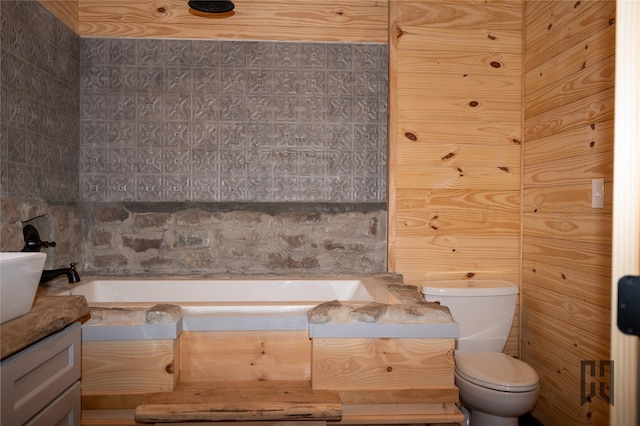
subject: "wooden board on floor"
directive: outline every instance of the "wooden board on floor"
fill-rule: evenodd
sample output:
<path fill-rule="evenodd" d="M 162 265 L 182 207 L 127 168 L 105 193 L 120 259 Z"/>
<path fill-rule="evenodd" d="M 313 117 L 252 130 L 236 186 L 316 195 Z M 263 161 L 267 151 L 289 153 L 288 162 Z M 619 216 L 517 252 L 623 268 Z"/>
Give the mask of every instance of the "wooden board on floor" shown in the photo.
<path fill-rule="evenodd" d="M 212 421 L 248 421 L 325 420 L 336 421 L 341 419 L 341 404 L 338 392 L 322 390 L 312 390 L 308 382 L 297 382 L 264 381 L 260 382 L 214 382 L 203 384 L 191 384 L 172 392 L 153 393 L 146 396 L 136 410 L 135 417 L 137 421 L 145 423 Z"/>

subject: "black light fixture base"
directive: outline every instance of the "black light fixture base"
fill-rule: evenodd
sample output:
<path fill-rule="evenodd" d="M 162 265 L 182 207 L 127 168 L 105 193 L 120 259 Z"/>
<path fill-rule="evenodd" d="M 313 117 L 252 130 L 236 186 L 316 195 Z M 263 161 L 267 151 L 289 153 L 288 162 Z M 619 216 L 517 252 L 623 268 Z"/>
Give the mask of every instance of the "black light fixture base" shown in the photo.
<path fill-rule="evenodd" d="M 232 11 L 235 7 L 233 2 L 224 0 L 189 0 L 188 3 L 189 7 L 197 11 L 207 13 L 226 13 Z"/>

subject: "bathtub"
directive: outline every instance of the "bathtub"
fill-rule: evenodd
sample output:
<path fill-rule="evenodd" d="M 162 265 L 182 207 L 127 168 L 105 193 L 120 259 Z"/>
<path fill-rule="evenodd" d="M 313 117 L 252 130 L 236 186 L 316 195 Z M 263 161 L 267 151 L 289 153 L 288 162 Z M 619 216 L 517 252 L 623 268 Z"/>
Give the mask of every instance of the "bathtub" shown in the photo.
<path fill-rule="evenodd" d="M 255 381 L 260 380 L 287 381 L 310 381 L 312 373 L 312 347 L 328 338 L 354 338 L 357 344 L 363 338 L 381 338 L 391 346 L 402 345 L 398 339 L 435 338 L 434 342 L 457 337 L 458 328 L 449 315 L 420 323 L 389 321 L 342 323 L 340 315 L 325 323 L 308 320 L 308 311 L 324 302 L 338 300 L 345 305 L 359 307 L 374 302 L 391 305 L 404 306 L 406 294 L 395 286 L 404 287 L 401 276 L 389 272 L 365 277 L 297 278 L 224 278 L 208 279 L 84 277 L 82 282 L 59 288 L 42 289 L 46 296 L 83 295 L 91 308 L 91 318 L 82 324 L 82 395 L 116 395 L 171 391 L 180 383 Z M 415 303 L 422 303 L 421 294 L 416 290 Z"/>
<path fill-rule="evenodd" d="M 327 280 L 315 279 L 259 279 L 243 280 L 227 279 L 220 280 L 202 279 L 110 279 L 100 278 L 83 282 L 62 291 L 59 294 L 84 296 L 90 305 L 109 303 L 171 303 L 183 305 L 214 304 L 252 305 L 257 308 L 274 305 L 285 306 L 314 306 L 325 301 L 335 300 L 346 301 L 373 301 L 374 297 L 371 292 L 371 285 L 360 279 L 331 279 Z"/>
<path fill-rule="evenodd" d="M 316 279 L 232 278 L 224 279 L 162 278 L 110 278 L 98 277 L 94 278 L 83 278 L 82 282 L 63 288 L 50 290 L 48 294 L 57 296 L 72 295 L 83 295 L 92 309 L 92 319 L 83 324 L 83 340 L 127 340 L 175 338 L 183 331 L 270 330 L 307 330 L 309 325 L 306 312 L 321 303 L 334 300 L 366 303 L 374 301 L 388 303 L 388 293 L 380 281 L 372 277 Z M 181 309 L 178 315 L 155 313 L 150 321 L 149 309 L 158 304 L 175 305 Z"/>

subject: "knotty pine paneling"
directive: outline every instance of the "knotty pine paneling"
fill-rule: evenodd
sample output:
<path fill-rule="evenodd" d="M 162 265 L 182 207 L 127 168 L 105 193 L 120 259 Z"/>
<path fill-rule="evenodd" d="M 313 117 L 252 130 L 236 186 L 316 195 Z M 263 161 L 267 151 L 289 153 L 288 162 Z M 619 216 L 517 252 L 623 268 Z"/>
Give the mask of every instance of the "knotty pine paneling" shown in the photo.
<path fill-rule="evenodd" d="M 553 84 L 548 84 L 536 91 L 527 92 L 525 99 L 525 108 L 529 114 L 534 115 L 550 110 L 554 109 L 566 103 L 585 98 L 592 94 L 605 90 L 613 86 L 615 74 L 615 63 L 612 63 L 609 58 L 605 58 L 588 67 L 583 68 L 581 71 L 557 82 Z"/>
<path fill-rule="evenodd" d="M 533 139 L 527 141 L 527 154 L 528 164 L 536 164 L 550 162 L 562 159 L 569 159 L 577 156 L 582 157 L 599 153 L 608 153 L 609 156 L 613 150 L 613 121 L 609 120 L 585 125 L 559 133 Z"/>
<path fill-rule="evenodd" d="M 581 360 L 609 360 L 610 312 L 612 192 L 613 186 L 613 105 L 615 54 L 615 1 L 570 2 L 558 1 L 525 2 L 524 114 L 522 284 L 521 358 L 534 367 L 540 376 L 540 398 L 532 414 L 545 425 L 608 424 L 609 404 L 597 395 L 585 404 L 581 400 Z M 602 210 L 591 208 L 591 179 L 605 179 L 605 205 Z"/>
<path fill-rule="evenodd" d="M 582 268 L 595 274 L 605 277 L 610 274 L 611 262 L 611 249 L 610 244 L 598 244 L 583 242 L 579 240 L 569 240 L 556 237 L 547 237 L 527 236 L 527 228 L 524 229 L 525 234 L 523 238 L 523 259 L 530 259 L 538 261 L 541 266 L 547 263 L 558 265 L 565 265 L 571 268 Z"/>
<path fill-rule="evenodd" d="M 525 74 L 525 83 L 529 93 L 533 93 L 543 88 L 551 83 L 560 81 L 567 76 L 578 72 L 613 55 L 615 51 L 615 26 L 609 26 L 601 32 L 594 34 L 583 42 L 570 47 L 548 61 L 542 63 Z"/>
<path fill-rule="evenodd" d="M 523 210 L 525 215 L 531 213 L 560 212 L 571 212 L 575 213 L 588 212 L 594 213 L 592 206 L 591 186 L 591 182 L 574 185 L 568 185 L 548 187 L 535 187 L 527 188 L 523 194 Z M 605 183 L 604 206 L 598 213 L 603 214 L 611 214 L 613 197 L 611 185 Z"/>
<path fill-rule="evenodd" d="M 291 41 L 369 42 L 386 43 L 388 39 L 388 5 L 386 0 L 360 0 L 346 3 L 338 0 L 315 2 L 304 0 L 284 0 L 274 1 L 252 0 L 234 0 L 235 8 L 233 12 L 217 15 L 205 14 L 190 10 L 187 5 L 187 0 L 142 0 L 138 1 L 120 0 L 78 0 L 65 2 L 75 7 L 70 17 L 78 23 L 74 28 L 80 36 L 104 37 L 180 38 L 195 39 L 227 39 Z M 58 2 L 44 1 L 53 9 L 62 9 Z"/>
<path fill-rule="evenodd" d="M 554 239 L 559 238 L 569 240 L 578 240 L 582 242 L 606 245 L 610 243 L 610 239 L 608 235 L 612 225 L 612 219 L 610 214 L 574 213 L 563 213 L 559 212 L 549 213 L 544 213 L 538 212 L 533 214 L 526 214 L 524 217 L 524 227 L 526 231 L 525 235 Z"/>
<path fill-rule="evenodd" d="M 532 141 L 542 137 L 557 135 L 567 131 L 571 131 L 582 126 L 597 126 L 601 123 L 613 120 L 614 114 L 614 88 L 612 87 L 601 92 L 594 93 L 589 96 L 544 112 L 534 116 L 525 116 L 524 136 L 528 141 Z M 528 89 L 525 86 L 525 93 Z"/>
<path fill-rule="evenodd" d="M 547 332 L 540 334 L 531 333 L 527 330 L 523 330 L 523 348 L 526 347 L 532 354 L 528 361 L 537 371 L 540 379 L 541 391 L 536 409 L 544 409 L 551 412 L 554 423 L 545 422 L 544 424 L 575 424 L 586 423 L 592 425 L 609 425 L 607 404 L 602 398 L 594 398 L 589 402 L 582 404 L 580 392 L 576 393 L 573 389 L 580 388 L 580 365 L 581 358 L 564 349 L 563 345 L 554 344 L 546 339 Z M 548 392 L 552 388 L 554 392 Z"/>
<path fill-rule="evenodd" d="M 548 262 L 531 259 L 527 259 L 523 261 L 522 280 L 533 287 L 545 289 L 552 291 L 559 291 L 563 294 L 567 294 L 580 300 L 609 309 L 611 305 L 611 296 L 608 288 L 602 285 L 602 276 L 578 268 L 572 269 L 567 268 L 566 265 L 555 265 Z M 528 324 L 532 327 L 536 324 Z"/>
<path fill-rule="evenodd" d="M 611 160 L 612 152 L 604 152 L 586 156 L 581 156 L 542 163 L 533 163 L 525 168 L 523 180 L 526 187 L 535 187 L 574 184 L 579 184 L 587 180 L 601 178 L 605 177 L 605 183 L 610 182 L 610 178 L 613 173 L 613 164 Z"/>
<path fill-rule="evenodd" d="M 525 35 L 525 71 L 527 72 L 559 55 L 575 46 L 581 45 L 585 46 L 592 36 L 602 32 L 608 27 L 615 23 L 615 2 L 603 0 L 577 1 L 573 2 L 556 0 L 554 1 L 526 2 L 542 9 L 538 15 L 533 17 L 527 14 L 525 25 L 526 30 Z"/>
<path fill-rule="evenodd" d="M 406 283 L 419 285 L 426 280 L 451 279 L 504 279 L 519 284 L 522 96 L 522 3 L 517 1 L 481 3 L 470 1 L 390 1 L 390 73 L 389 234 L 389 269 L 403 274 Z M 518 355 L 518 324 L 516 320 L 505 352 Z"/>

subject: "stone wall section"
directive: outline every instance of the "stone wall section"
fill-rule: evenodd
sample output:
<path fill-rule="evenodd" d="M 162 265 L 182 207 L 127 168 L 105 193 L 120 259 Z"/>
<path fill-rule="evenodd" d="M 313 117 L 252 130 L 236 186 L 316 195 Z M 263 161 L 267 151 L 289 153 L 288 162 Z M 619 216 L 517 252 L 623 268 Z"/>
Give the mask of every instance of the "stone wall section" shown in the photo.
<path fill-rule="evenodd" d="M 77 204 L 69 202 L 53 202 L 7 197 L 0 200 L 0 251 L 4 252 L 13 251 L 20 251 L 24 246 L 23 227 L 28 224 L 34 225 L 39 232 L 42 241 L 56 241 L 56 246 L 40 250 L 48 255 L 45 265 L 45 269 L 50 269 L 62 267 L 68 267 L 70 263 L 81 264 L 83 256 L 79 236 L 81 232 L 81 220 Z"/>
<path fill-rule="evenodd" d="M 185 205 L 177 202 L 164 211 L 139 209 L 136 203 L 89 203 L 84 205 L 84 229 L 83 246 L 85 258 L 81 269 L 89 274 L 106 275 L 146 274 L 151 275 L 260 274 L 305 273 L 373 273 L 386 271 L 386 210 L 380 209 L 327 211 L 313 206 L 306 210 L 272 212 L 255 209 L 215 211 L 207 210 L 208 205 Z"/>

